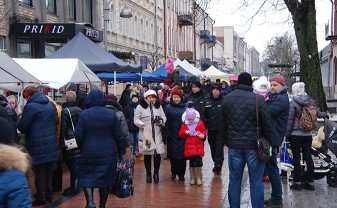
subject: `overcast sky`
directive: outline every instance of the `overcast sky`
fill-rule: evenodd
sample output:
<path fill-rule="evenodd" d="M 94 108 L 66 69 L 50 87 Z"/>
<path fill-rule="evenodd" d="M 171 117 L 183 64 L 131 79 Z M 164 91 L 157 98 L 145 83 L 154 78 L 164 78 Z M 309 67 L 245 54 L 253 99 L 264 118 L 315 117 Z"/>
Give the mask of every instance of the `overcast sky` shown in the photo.
<path fill-rule="evenodd" d="M 249 45 L 255 47 L 262 55 L 262 53 L 266 47 L 268 41 L 273 37 L 282 35 L 284 32 L 289 31 L 293 32 L 293 25 L 281 21 L 286 20 L 289 15 L 290 15 L 288 11 L 281 13 L 279 12 L 269 11 L 265 14 L 259 14 L 254 20 L 250 29 L 249 29 L 249 24 L 246 24 L 248 17 L 254 16 L 253 15 L 261 4 L 250 5 L 247 10 L 239 11 L 238 12 L 239 4 L 243 0 L 212 0 L 216 2 L 212 4 L 208 11 L 212 19 L 216 21 L 214 26 L 234 26 L 234 30 L 238 33 L 240 37 L 244 37 L 245 42 Z M 321 50 L 329 43 L 325 39 L 325 26 L 331 19 L 331 4 L 330 0 L 316 0 L 317 26 L 317 33 L 318 49 Z M 257 2 L 262 0 L 256 0 Z"/>

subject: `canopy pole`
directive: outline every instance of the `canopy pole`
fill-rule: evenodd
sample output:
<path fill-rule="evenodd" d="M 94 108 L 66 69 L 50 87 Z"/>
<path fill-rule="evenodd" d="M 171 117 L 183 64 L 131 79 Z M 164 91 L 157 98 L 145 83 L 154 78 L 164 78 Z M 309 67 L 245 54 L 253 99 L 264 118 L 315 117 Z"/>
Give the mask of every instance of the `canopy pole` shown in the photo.
<path fill-rule="evenodd" d="M 143 80 L 142 73 L 140 73 L 140 84 L 143 84 Z"/>
<path fill-rule="evenodd" d="M 114 71 L 114 94 L 116 97 L 116 86 L 117 88 L 116 83 L 116 71 Z"/>

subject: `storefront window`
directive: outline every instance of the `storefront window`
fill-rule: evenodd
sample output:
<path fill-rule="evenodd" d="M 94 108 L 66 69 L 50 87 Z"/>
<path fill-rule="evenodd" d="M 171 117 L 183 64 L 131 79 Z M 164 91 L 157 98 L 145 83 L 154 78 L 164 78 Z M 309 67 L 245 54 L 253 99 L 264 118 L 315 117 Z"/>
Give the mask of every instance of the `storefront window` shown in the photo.
<path fill-rule="evenodd" d="M 5 49 L 5 42 L 4 39 L 5 41 L 4 37 L 0 36 L 0 50 Z"/>
<path fill-rule="evenodd" d="M 49 56 L 58 50 L 58 46 L 57 46 L 46 44 L 45 47 L 45 57 L 48 57 Z"/>
<path fill-rule="evenodd" d="M 56 0 L 46 0 L 46 3 L 47 11 L 52 13 L 56 14 Z"/>
<path fill-rule="evenodd" d="M 18 58 L 32 58 L 32 44 L 27 42 L 18 42 L 17 47 L 18 54 Z"/>
<path fill-rule="evenodd" d="M 32 6 L 32 0 L 19 0 L 19 1 L 28 5 Z"/>
<path fill-rule="evenodd" d="M 83 0 L 83 9 L 84 13 L 83 15 L 84 19 L 84 22 L 93 23 L 92 18 L 92 0 Z"/>
<path fill-rule="evenodd" d="M 76 7 L 75 0 L 68 0 L 68 6 L 69 18 L 75 20 L 76 20 Z"/>

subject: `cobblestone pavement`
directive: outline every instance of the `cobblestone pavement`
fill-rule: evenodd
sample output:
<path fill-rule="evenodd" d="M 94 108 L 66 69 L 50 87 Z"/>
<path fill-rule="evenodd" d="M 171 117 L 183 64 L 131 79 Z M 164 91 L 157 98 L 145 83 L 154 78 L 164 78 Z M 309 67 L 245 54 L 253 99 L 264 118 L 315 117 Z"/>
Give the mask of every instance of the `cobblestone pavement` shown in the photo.
<path fill-rule="evenodd" d="M 225 146 L 225 157 L 224 166 L 220 176 L 212 173 L 213 163 L 210 157 L 210 150 L 206 142 L 206 154 L 204 158 L 203 175 L 203 186 L 189 185 L 189 176 L 188 167 L 185 176 L 186 182 L 176 181 L 170 180 L 170 164 L 169 160 L 162 160 L 160 172 L 160 183 L 156 184 L 152 183 L 148 185 L 145 181 L 145 174 L 144 165 L 142 161 L 137 160 L 135 167 L 134 182 L 135 191 L 133 196 L 126 199 L 119 199 L 112 195 L 109 196 L 106 208 L 119 207 L 138 207 L 142 208 L 153 207 L 189 207 L 194 208 L 225 207 L 229 207 L 227 196 L 228 191 L 227 149 Z M 293 191 L 289 189 L 289 184 L 287 180 L 283 180 L 284 194 L 284 207 L 297 207 L 328 208 L 337 207 L 337 188 L 329 187 L 325 178 L 315 182 L 316 191 L 310 191 L 305 190 L 299 191 Z M 44 207 L 76 208 L 80 207 L 83 208 L 86 204 L 84 193 L 82 192 L 74 197 L 64 197 L 59 193 L 55 193 L 53 203 Z M 250 202 L 249 184 L 247 179 L 247 173 L 245 172 L 242 184 L 242 203 L 241 207 L 251 207 Z M 69 173 L 64 170 L 63 183 L 63 188 L 69 187 Z M 265 183 L 265 199 L 269 198 L 271 189 L 269 183 Z M 99 201 L 98 190 L 95 190 L 94 199 L 98 208 Z"/>

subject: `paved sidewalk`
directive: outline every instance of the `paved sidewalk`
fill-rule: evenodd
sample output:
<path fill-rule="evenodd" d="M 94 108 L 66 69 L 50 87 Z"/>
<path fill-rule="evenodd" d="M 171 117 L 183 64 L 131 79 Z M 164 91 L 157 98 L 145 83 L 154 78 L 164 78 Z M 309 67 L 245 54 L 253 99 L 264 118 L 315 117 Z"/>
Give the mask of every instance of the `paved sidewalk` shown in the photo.
<path fill-rule="evenodd" d="M 206 154 L 203 160 L 204 164 L 203 169 L 203 178 L 204 184 L 201 186 L 189 185 L 189 178 L 188 167 L 185 175 L 186 181 L 184 182 L 170 180 L 170 164 L 169 160 L 162 160 L 160 172 L 160 183 L 156 184 L 152 183 L 148 185 L 145 181 L 145 171 L 143 162 L 137 160 L 135 167 L 134 182 L 135 191 L 133 196 L 126 199 L 118 199 L 113 195 L 109 195 L 107 208 L 120 207 L 135 207 L 139 208 L 156 207 L 171 207 L 208 208 L 229 207 L 227 198 L 228 190 L 227 150 L 225 146 L 225 160 L 221 175 L 215 175 L 212 171 L 213 165 L 210 154 L 208 143 L 206 143 Z M 316 191 L 293 191 L 289 189 L 289 185 L 286 180 L 283 181 L 284 193 L 284 208 L 293 207 L 308 207 L 316 208 L 320 207 L 324 208 L 337 207 L 337 188 L 330 188 L 326 182 L 326 178 L 315 182 Z M 59 193 L 55 193 L 53 203 L 44 207 L 77 208 L 84 208 L 86 204 L 84 193 L 82 192 L 74 197 L 64 197 Z M 241 207 L 251 207 L 250 203 L 249 182 L 248 184 L 247 172 L 245 172 L 242 184 L 242 203 Z M 67 188 L 69 183 L 69 173 L 65 170 L 63 178 L 63 188 Z M 265 199 L 269 198 L 270 194 L 270 184 L 265 182 Z M 98 190 L 95 189 L 94 199 L 98 208 L 99 202 Z"/>

